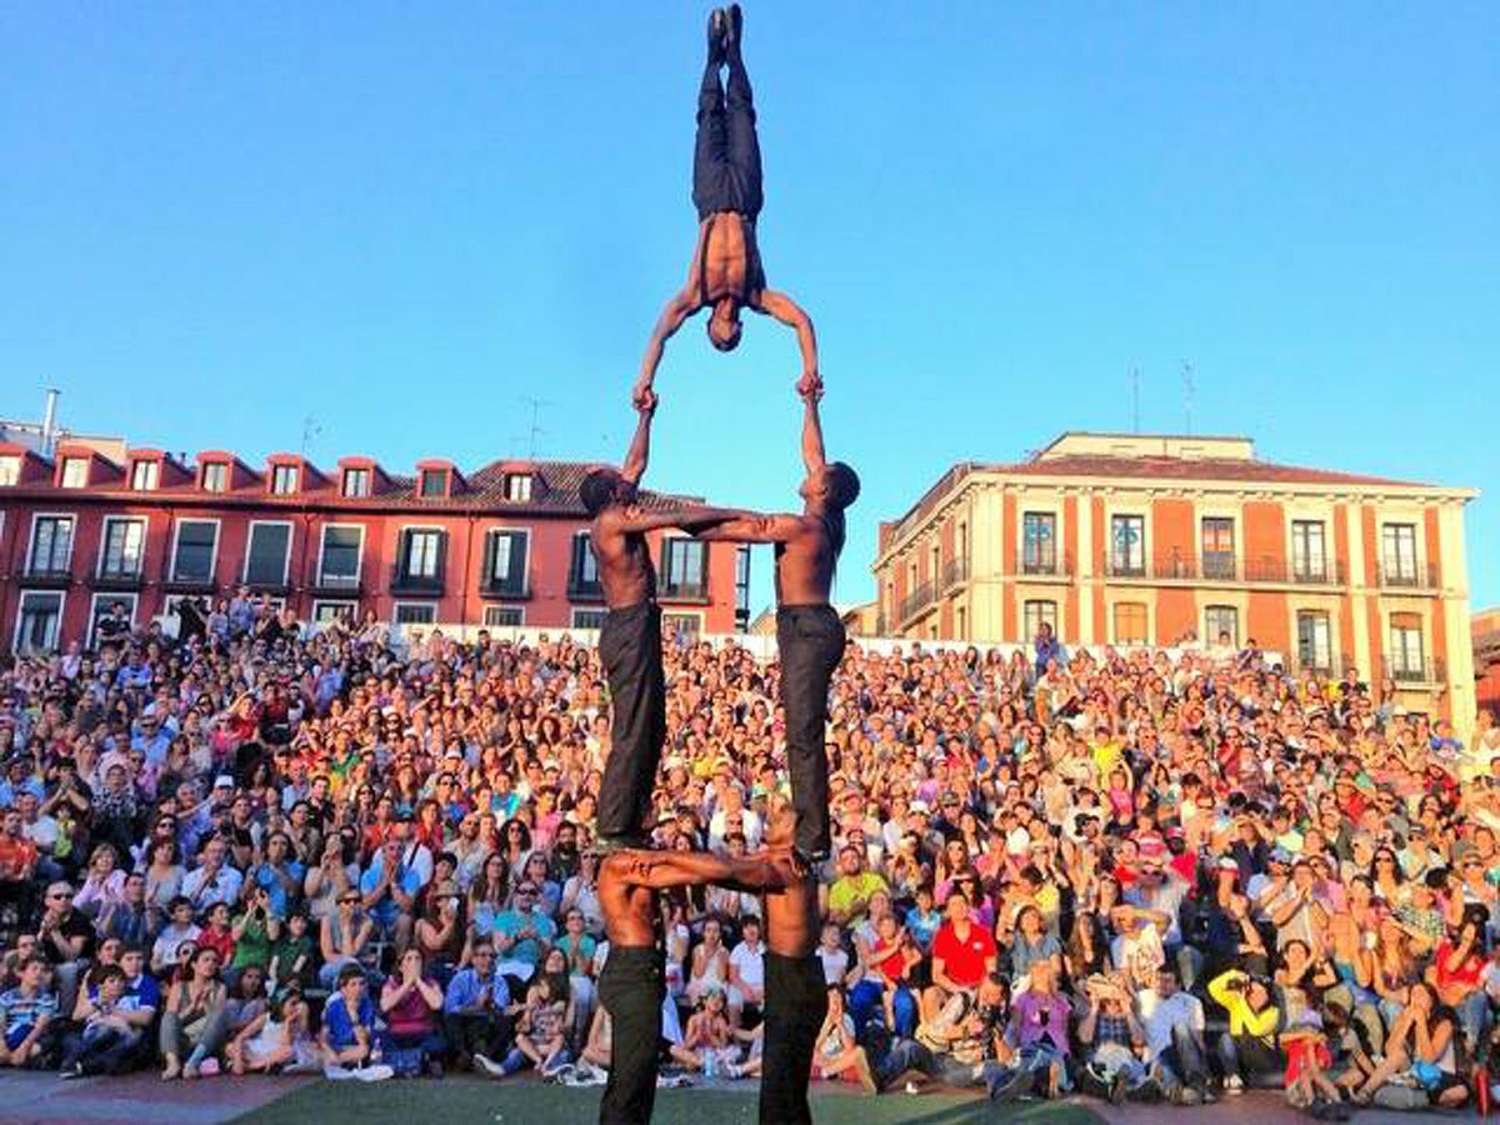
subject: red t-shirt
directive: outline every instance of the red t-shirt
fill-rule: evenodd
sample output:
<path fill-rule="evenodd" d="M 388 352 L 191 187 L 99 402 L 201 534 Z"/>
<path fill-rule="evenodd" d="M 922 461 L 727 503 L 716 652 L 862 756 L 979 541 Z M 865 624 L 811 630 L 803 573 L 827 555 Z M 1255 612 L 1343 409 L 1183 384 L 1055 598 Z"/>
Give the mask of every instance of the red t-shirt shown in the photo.
<path fill-rule="evenodd" d="M 971 923 L 967 939 L 960 941 L 950 920 L 941 926 L 934 938 L 932 953 L 934 958 L 942 958 L 947 977 L 956 984 L 966 987 L 977 987 L 982 980 L 986 970 L 985 961 L 998 955 L 994 937 L 981 926 Z"/>

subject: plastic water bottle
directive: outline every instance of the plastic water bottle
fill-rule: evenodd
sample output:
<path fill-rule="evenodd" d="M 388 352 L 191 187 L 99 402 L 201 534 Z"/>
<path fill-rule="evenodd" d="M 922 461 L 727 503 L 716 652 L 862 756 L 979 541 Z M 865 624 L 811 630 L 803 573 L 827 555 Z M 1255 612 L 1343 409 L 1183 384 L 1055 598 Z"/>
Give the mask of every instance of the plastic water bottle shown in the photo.
<path fill-rule="evenodd" d="M 704 1062 L 704 1075 L 706 1079 L 713 1080 L 717 1075 L 717 1050 L 710 1048 L 705 1051 Z"/>

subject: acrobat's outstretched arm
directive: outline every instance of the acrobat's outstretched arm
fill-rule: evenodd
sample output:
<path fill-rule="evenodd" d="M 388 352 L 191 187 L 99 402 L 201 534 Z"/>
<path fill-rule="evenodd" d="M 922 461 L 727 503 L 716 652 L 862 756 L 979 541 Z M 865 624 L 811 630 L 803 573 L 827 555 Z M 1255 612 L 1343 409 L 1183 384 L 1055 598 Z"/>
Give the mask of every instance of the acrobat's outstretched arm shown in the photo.
<path fill-rule="evenodd" d="M 796 330 L 803 361 L 803 374 L 796 386 L 798 393 L 804 396 L 816 388 L 821 388 L 816 338 L 812 322 L 808 314 L 787 295 L 778 291 L 764 290 L 760 296 L 757 310 Z"/>
<path fill-rule="evenodd" d="M 752 893 L 778 889 L 786 885 L 795 874 L 790 867 L 790 859 L 778 864 L 771 854 L 735 859 L 702 852 L 650 851 L 641 850 L 615 853 L 606 860 L 606 872 L 628 883 L 660 889 L 711 883 Z"/>
<path fill-rule="evenodd" d="M 809 476 L 818 473 L 826 467 L 826 454 L 822 432 L 818 404 L 822 394 L 821 383 L 802 394 L 805 406 L 801 445 L 805 468 Z"/>
<path fill-rule="evenodd" d="M 630 483 L 638 485 L 647 467 L 649 458 L 650 427 L 660 398 L 648 388 L 642 393 L 634 395 L 634 404 L 639 416 L 637 426 L 621 470 L 621 476 Z"/>
<path fill-rule="evenodd" d="M 699 308 L 699 303 L 691 296 L 689 291 L 685 290 L 674 296 L 668 301 L 656 323 L 643 358 L 640 373 L 632 394 L 638 407 L 643 403 L 652 386 L 658 368 L 664 353 L 665 342 L 680 329 L 683 324 Z"/>

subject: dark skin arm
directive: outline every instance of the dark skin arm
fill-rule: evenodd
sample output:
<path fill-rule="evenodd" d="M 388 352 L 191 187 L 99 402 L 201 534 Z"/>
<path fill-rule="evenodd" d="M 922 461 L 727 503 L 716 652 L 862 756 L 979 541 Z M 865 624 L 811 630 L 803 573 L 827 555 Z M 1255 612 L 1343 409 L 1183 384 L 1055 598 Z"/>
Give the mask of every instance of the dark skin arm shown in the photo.
<path fill-rule="evenodd" d="M 816 337 L 811 319 L 804 310 L 785 294 L 777 291 L 766 290 L 761 293 L 757 310 L 796 330 L 803 361 L 803 374 L 796 387 L 799 394 L 806 395 L 822 387 L 818 364 Z"/>
<path fill-rule="evenodd" d="M 823 394 L 820 383 L 802 395 L 805 407 L 802 435 L 802 455 L 807 473 L 812 476 L 826 468 L 826 455 L 818 407 L 818 403 Z"/>
<path fill-rule="evenodd" d="M 639 415 L 637 427 L 621 470 L 621 476 L 632 484 L 638 484 L 646 469 L 649 456 L 650 427 L 659 402 L 659 396 L 647 389 L 643 396 L 638 393 L 633 401 Z"/>
<path fill-rule="evenodd" d="M 669 299 L 657 321 L 648 344 L 634 392 L 634 398 L 638 406 L 646 402 L 658 367 L 663 356 L 665 342 L 680 329 L 683 323 L 699 309 L 700 303 L 693 295 L 694 290 L 691 286 Z"/>
<path fill-rule="evenodd" d="M 760 856 L 731 859 L 708 853 L 680 852 L 629 851 L 610 858 L 621 878 L 635 885 L 661 889 L 712 883 L 748 893 L 785 888 L 795 877 L 788 858 L 778 859 L 770 854 Z"/>
<path fill-rule="evenodd" d="M 621 534 L 640 533 L 656 530 L 675 528 L 696 534 L 739 517 L 744 513 L 733 510 L 698 506 L 666 511 L 648 511 L 634 504 L 621 508 L 606 509 L 598 518 L 606 530 Z"/>
<path fill-rule="evenodd" d="M 733 514 L 733 518 L 694 533 L 697 538 L 707 541 L 726 541 L 748 543 L 784 543 L 792 540 L 802 533 L 804 517 L 788 513 L 780 514 L 746 512 Z"/>

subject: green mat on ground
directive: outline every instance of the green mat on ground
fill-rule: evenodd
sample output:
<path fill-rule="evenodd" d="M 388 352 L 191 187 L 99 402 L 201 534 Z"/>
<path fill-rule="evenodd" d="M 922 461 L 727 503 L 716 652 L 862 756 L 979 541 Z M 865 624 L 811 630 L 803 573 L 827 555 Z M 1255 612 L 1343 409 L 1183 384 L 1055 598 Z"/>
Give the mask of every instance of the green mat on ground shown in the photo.
<path fill-rule="evenodd" d="M 441 1081 L 391 1081 L 375 1084 L 318 1082 L 299 1089 L 276 1102 L 237 1119 L 245 1125 L 302 1125 L 306 1122 L 405 1122 L 411 1125 L 584 1125 L 597 1119 L 599 1089 L 572 1089 L 529 1082 L 505 1084 L 450 1077 Z M 819 1090 L 812 1100 L 816 1125 L 880 1125 L 897 1122 L 912 1125 L 960 1125 L 972 1122 L 1022 1122 L 1037 1125 L 1100 1125 L 1101 1119 L 1083 1105 L 1034 1103 L 994 1107 L 981 1098 L 947 1093 L 872 1096 Z M 753 1088 L 741 1091 L 709 1089 L 663 1090 L 658 1095 L 653 1125 L 755 1125 L 756 1099 Z"/>

